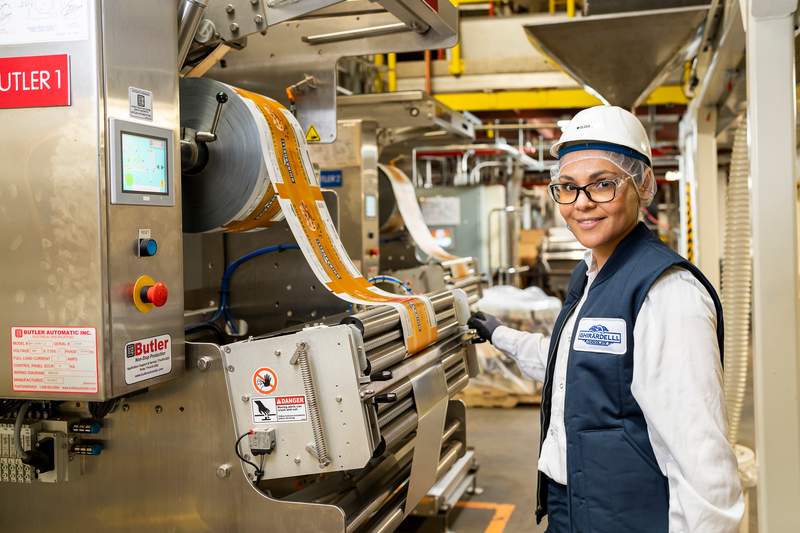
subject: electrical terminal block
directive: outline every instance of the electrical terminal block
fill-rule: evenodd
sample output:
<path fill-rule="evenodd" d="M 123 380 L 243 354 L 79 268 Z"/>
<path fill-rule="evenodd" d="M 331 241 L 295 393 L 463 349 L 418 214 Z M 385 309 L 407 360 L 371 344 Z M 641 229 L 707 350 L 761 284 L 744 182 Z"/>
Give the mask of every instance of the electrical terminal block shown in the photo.
<path fill-rule="evenodd" d="M 275 430 L 268 428 L 258 428 L 252 430 L 252 432 L 249 436 L 249 447 L 253 456 L 260 456 L 271 453 L 275 449 L 276 443 Z"/>

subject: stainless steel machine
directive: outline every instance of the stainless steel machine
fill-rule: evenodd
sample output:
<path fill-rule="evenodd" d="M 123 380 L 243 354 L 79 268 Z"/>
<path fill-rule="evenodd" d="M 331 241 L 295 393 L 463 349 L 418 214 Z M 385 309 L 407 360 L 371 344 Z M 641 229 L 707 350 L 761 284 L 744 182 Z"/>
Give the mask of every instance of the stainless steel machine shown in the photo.
<path fill-rule="evenodd" d="M 447 47 L 457 42 L 457 12 L 447 1 L 436 9 L 421 0 L 354 2 L 172 1 L 83 0 L 51 13 L 52 27 L 44 28 L 15 13 L 1 37 L 0 78 L 20 82 L 0 104 L 3 170 L 0 174 L 0 210 L 5 220 L 0 233 L 10 249 L 2 256 L 0 362 L 0 522 L 7 531 L 67 531 L 246 531 L 267 526 L 273 531 L 392 531 L 410 513 L 432 514 L 453 503 L 474 479 L 474 454 L 467 449 L 464 405 L 451 399 L 479 370 L 467 325 L 469 295 L 454 287 L 429 293 L 439 326 L 435 343 L 409 355 L 397 310 L 377 305 L 357 314 L 318 283 L 280 215 L 266 231 L 234 233 L 216 230 L 199 183 L 216 179 L 226 187 L 251 162 L 231 145 L 237 106 L 221 91 L 203 93 L 192 78 L 233 76 L 229 81 L 276 79 L 274 86 L 249 87 L 279 98 L 307 72 L 318 84 L 296 90 L 294 103 L 304 130 L 313 124 L 325 143 L 335 139 L 335 57 L 356 43 L 395 50 Z M 340 228 L 348 211 L 346 196 L 328 190 L 322 196 Z M 190 113 L 183 103 L 205 99 L 213 112 Z M 232 317 L 223 324 L 208 319 L 223 310 Z M 281 66 L 269 64 L 269 49 L 280 55 Z M 316 18 L 285 25 L 314 10 Z M 304 70 L 296 80 L 291 58 Z M 243 167 L 216 164 L 237 159 Z"/>
<path fill-rule="evenodd" d="M 466 290 L 470 304 L 480 297 L 481 277 L 474 259 L 469 260 L 466 273 L 454 270 L 457 265 L 420 256 L 414 241 L 401 225 L 388 231 L 386 221 L 399 216 L 394 192 L 388 178 L 377 164 L 394 164 L 399 168 L 412 168 L 412 150 L 420 144 L 461 142 L 468 143 L 474 140 L 473 123 L 460 113 L 448 108 L 423 91 L 402 92 L 343 96 L 338 99 L 338 138 L 333 144 L 312 144 L 312 158 L 320 167 L 321 183 L 337 194 L 343 209 L 341 218 L 343 241 L 351 256 L 363 264 L 363 272 L 371 278 L 380 275 L 388 275 L 400 280 L 415 293 L 424 293 L 447 288 L 461 288 Z M 385 284 L 383 288 L 402 294 L 406 291 L 397 285 Z"/>

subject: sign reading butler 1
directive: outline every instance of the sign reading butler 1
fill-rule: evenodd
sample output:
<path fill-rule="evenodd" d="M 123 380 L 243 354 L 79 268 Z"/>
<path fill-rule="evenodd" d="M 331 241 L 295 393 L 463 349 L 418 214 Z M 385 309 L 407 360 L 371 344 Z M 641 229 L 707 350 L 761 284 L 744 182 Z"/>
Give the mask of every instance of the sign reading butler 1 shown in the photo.
<path fill-rule="evenodd" d="M 70 59 L 68 54 L 56 55 L 0 58 L 0 108 L 13 108 L 63 106 L 71 106 L 70 93 Z"/>

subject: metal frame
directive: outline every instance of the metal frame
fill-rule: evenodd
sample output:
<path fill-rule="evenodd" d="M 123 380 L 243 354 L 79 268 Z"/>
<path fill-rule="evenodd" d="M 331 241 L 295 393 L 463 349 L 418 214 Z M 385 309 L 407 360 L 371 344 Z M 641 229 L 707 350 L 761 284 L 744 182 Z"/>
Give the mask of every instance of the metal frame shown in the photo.
<path fill-rule="evenodd" d="M 294 95 L 297 108 L 296 117 L 306 133 L 313 124 L 323 143 L 333 142 L 336 137 L 338 69 L 337 62 L 341 57 L 450 48 L 458 41 L 457 23 L 458 11 L 448 2 L 441 2 L 438 15 L 421 0 L 407 0 L 403 3 L 385 1 L 387 11 L 366 0 L 345 2 L 317 11 L 307 18 L 271 27 L 264 37 L 257 35 L 250 37 L 247 47 L 237 53 L 226 56 L 225 68 L 218 63 L 207 72 L 207 76 L 245 89 L 270 96 L 288 107 L 290 102 L 285 89 L 313 75 L 317 86 Z M 374 35 L 374 28 L 385 30 Z M 405 30 L 397 23 L 405 21 Z M 399 7 L 405 5 L 412 13 Z M 442 20 L 438 23 L 431 16 Z"/>
<path fill-rule="evenodd" d="M 748 115 L 751 177 L 753 266 L 754 377 L 756 444 L 758 463 L 758 518 L 760 533 L 800 531 L 800 514 L 797 510 L 800 494 L 800 386 L 798 322 L 798 253 L 796 163 L 796 105 L 794 41 L 794 29 L 797 0 L 759 0 L 750 3 L 747 15 Z"/>

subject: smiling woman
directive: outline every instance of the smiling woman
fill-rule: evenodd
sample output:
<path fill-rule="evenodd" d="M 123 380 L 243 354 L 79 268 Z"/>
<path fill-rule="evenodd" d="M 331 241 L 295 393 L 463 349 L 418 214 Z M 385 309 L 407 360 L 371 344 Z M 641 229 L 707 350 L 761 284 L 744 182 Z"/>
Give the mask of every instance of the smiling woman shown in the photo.
<path fill-rule="evenodd" d="M 543 382 L 537 521 L 548 515 L 548 533 L 574 531 L 658 533 L 736 532 L 744 510 L 736 459 L 727 441 L 727 417 L 722 387 L 721 349 L 723 336 L 722 306 L 713 287 L 695 266 L 674 252 L 638 221 L 640 207 L 649 205 L 656 193 L 649 142 L 643 126 L 632 114 L 620 108 L 599 106 L 582 111 L 573 120 L 550 152 L 559 159 L 549 190 L 570 230 L 589 251 L 573 273 L 564 306 L 554 326 L 555 338 L 512 330 L 490 315 L 479 312 L 468 321 L 478 334 L 517 361 L 524 376 Z"/>
<path fill-rule="evenodd" d="M 593 250 L 599 269 L 603 266 L 619 243 L 637 225 L 640 201 L 633 178 L 612 161 L 610 154 L 623 158 L 627 156 L 601 150 L 589 150 L 581 152 L 572 152 L 563 157 L 560 164 L 561 174 L 550 187 L 551 196 L 559 205 L 559 209 L 569 228 L 584 247 Z M 650 168 L 645 172 L 652 176 Z"/>

